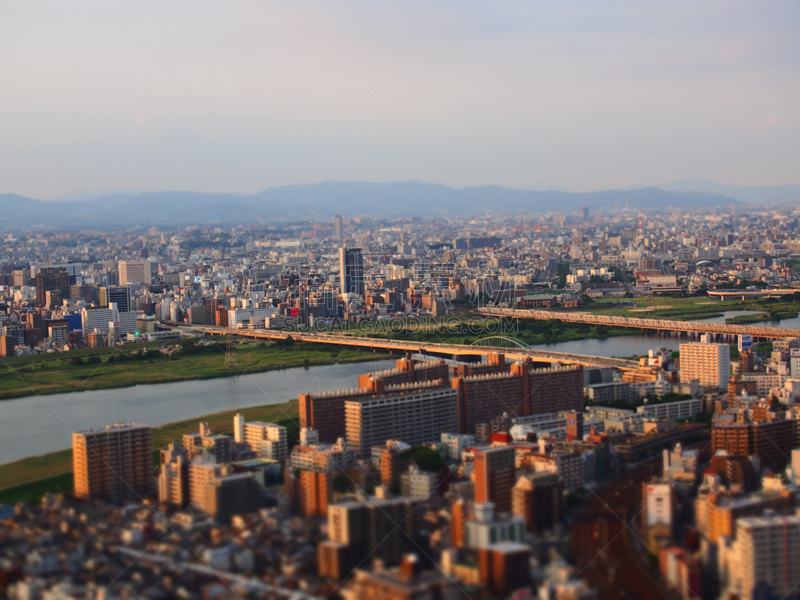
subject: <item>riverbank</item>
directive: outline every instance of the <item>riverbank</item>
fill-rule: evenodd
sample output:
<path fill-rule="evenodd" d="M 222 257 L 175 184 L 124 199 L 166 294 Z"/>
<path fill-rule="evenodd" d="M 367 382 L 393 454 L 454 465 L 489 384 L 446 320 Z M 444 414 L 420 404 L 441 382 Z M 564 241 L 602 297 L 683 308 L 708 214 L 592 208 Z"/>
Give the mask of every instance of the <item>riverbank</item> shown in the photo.
<path fill-rule="evenodd" d="M 236 366 L 226 369 L 225 346 L 219 342 L 202 346 L 192 339 L 193 344 L 174 345 L 167 349 L 175 353 L 166 356 L 150 345 L 138 345 L 134 352 L 126 345 L 83 356 L 70 353 L 17 357 L 24 360 L 9 361 L 6 367 L 0 371 L 0 400 L 30 396 L 127 387 L 144 384 L 154 384 L 235 376 L 296 367 L 352 363 L 388 358 L 389 354 L 307 344 L 280 345 L 272 343 L 245 342 L 235 345 Z"/>
<path fill-rule="evenodd" d="M 59 493 L 72 491 L 72 450 L 68 449 L 33 457 L 27 458 L 0 466 L 0 503 L 11 504 L 21 500 L 35 501 L 47 492 Z M 201 422 L 207 422 L 215 433 L 232 435 L 233 425 L 232 418 L 237 412 L 243 414 L 248 421 L 278 422 L 291 429 L 290 434 L 295 434 L 298 427 L 298 403 L 296 399 L 282 404 L 275 404 L 225 411 L 182 421 L 167 424 L 153 428 L 153 447 L 154 453 L 171 442 L 180 442 L 182 434 L 196 432 Z"/>

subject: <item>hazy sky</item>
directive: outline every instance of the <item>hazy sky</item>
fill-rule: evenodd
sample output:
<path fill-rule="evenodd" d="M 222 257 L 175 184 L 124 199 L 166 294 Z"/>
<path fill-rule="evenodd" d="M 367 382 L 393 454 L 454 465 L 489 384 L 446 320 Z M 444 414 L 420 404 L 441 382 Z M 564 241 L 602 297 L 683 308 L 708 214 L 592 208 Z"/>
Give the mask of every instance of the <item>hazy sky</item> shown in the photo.
<path fill-rule="evenodd" d="M 239 1 L 0 0 L 0 191 L 49 198 L 61 196 L 42 171 L 58 182 L 63 191 L 132 189 L 253 192 L 279 184 L 343 180 L 391 181 L 415 179 L 457 186 L 496 184 L 538 189 L 596 190 L 701 177 L 723 182 L 765 185 L 799 183 L 800 117 L 800 0 L 598 0 L 502 1 Z"/>

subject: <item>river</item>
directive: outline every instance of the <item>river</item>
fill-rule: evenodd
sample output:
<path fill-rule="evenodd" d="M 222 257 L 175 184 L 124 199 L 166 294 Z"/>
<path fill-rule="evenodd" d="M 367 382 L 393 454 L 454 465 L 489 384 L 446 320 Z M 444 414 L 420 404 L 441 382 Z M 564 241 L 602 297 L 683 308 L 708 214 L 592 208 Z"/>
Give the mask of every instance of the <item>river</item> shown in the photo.
<path fill-rule="evenodd" d="M 223 411 L 288 401 L 307 391 L 322 391 L 355 388 L 359 374 L 394 367 L 393 359 L 360 363 L 289 369 L 207 380 L 145 385 L 125 388 L 19 398 L 0 402 L 0 460 L 6 462 L 70 447 L 72 429 L 79 430 L 120 422 L 132 421 L 155 426 Z M 645 355 L 650 348 L 665 347 L 676 350 L 683 339 L 642 334 L 600 339 L 591 339 L 534 345 L 538 349 L 597 356 L 622 357 Z M 764 321 L 766 325 L 787 328 L 800 328 L 800 317 L 779 321 Z M 722 316 L 704 320 L 708 322 L 723 322 L 727 318 L 755 311 L 728 311 Z"/>
<path fill-rule="evenodd" d="M 71 447 L 71 432 L 130 421 L 156 426 L 224 411 L 289 401 L 302 393 L 356 388 L 359 374 L 395 367 L 394 359 L 364 362 L 295 368 L 221 378 L 136 386 L 116 389 L 36 396 L 0 401 L 0 459 L 3 463 Z"/>

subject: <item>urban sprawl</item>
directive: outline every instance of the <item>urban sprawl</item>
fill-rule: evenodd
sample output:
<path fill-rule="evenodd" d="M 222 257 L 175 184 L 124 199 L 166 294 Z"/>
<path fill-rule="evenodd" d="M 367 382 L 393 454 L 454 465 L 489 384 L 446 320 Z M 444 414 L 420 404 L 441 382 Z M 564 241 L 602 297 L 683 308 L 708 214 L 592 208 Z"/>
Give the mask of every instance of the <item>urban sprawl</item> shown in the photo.
<path fill-rule="evenodd" d="M 59 494 L 42 491 L 40 501 L 0 504 L 0 594 L 14 599 L 285 598 L 419 600 L 496 598 L 582 600 L 598 598 L 800 598 L 800 332 L 780 320 L 796 318 L 800 305 L 800 242 L 798 210 L 729 208 L 638 213 L 630 210 L 483 218 L 342 218 L 314 222 L 98 231 L 18 231 L 0 240 L 0 381 L 38 376 L 16 368 L 55 356 L 66 370 L 93 362 L 98 370 L 130 360 L 146 385 L 149 366 L 213 343 L 226 363 L 219 376 L 237 376 L 237 352 L 254 345 L 261 351 L 346 347 L 395 355 L 395 368 L 362 373 L 347 390 L 297 391 L 292 414 L 272 422 L 248 420 L 241 411 L 216 433 L 204 419 L 161 448 L 151 426 L 124 421 L 72 434 L 73 491 Z M 650 336 L 649 350 L 604 357 L 545 346 L 566 340 L 619 338 L 633 333 Z M 708 322 L 731 308 L 740 314 Z"/>

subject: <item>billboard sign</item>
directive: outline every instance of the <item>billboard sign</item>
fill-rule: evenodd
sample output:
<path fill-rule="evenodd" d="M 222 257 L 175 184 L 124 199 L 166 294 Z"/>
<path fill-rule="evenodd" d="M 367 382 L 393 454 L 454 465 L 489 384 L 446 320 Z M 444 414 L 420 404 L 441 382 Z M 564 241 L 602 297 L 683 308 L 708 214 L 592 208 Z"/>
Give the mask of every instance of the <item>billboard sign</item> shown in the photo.
<path fill-rule="evenodd" d="M 752 334 L 740 334 L 738 337 L 738 348 L 739 352 L 743 352 L 747 350 L 752 348 Z"/>

